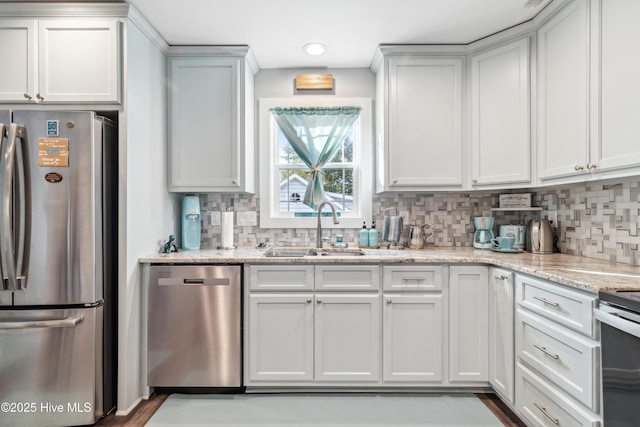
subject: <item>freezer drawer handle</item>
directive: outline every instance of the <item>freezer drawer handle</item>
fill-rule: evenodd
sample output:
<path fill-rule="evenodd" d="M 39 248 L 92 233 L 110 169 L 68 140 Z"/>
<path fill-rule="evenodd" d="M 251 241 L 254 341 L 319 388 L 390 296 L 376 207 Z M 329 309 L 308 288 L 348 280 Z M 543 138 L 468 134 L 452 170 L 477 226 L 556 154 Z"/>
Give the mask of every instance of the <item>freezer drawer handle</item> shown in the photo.
<path fill-rule="evenodd" d="M 230 286 L 230 278 L 158 278 L 158 286 L 165 286 L 188 285 L 202 285 L 225 286 Z"/>
<path fill-rule="evenodd" d="M 48 320 L 25 321 L 17 322 L 0 322 L 0 329 L 20 329 L 43 328 L 48 328 L 71 327 L 75 326 L 83 320 L 83 316 L 76 316 L 74 317 L 68 317 L 64 319 Z"/>

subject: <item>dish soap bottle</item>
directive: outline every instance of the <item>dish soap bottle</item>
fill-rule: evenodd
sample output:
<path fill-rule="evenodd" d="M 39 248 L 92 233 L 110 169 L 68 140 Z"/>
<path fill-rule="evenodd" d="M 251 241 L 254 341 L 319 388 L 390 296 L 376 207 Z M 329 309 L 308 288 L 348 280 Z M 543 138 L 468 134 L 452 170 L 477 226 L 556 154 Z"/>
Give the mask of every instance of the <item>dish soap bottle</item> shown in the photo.
<path fill-rule="evenodd" d="M 372 226 L 368 231 L 368 246 L 373 247 L 377 247 L 378 245 L 378 233 L 376 229 L 375 228 L 375 221 L 372 221 Z"/>
<path fill-rule="evenodd" d="M 363 222 L 363 226 L 359 233 L 359 246 L 364 247 L 370 246 L 369 245 L 369 232 L 366 228 L 366 226 L 365 222 Z"/>

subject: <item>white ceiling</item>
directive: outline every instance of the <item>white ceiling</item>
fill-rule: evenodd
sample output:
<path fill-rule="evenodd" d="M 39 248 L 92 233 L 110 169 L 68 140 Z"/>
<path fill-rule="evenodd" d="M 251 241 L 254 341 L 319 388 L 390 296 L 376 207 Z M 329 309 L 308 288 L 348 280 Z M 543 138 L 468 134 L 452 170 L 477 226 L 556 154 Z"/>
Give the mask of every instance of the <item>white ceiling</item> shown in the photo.
<path fill-rule="evenodd" d="M 294 68 L 309 67 L 352 68 L 369 67 L 377 45 L 384 44 L 466 44 L 531 19 L 553 0 L 543 0 L 537 8 L 524 8 L 526 0 L 216 0 L 125 0 L 137 8 L 170 45 L 250 45 L 260 68 Z M 328 47 L 327 53 L 319 57 L 311 57 L 302 51 L 303 44 L 317 40 Z"/>
<path fill-rule="evenodd" d="M 417 44 L 468 43 L 533 18 L 550 0 L 545 0 L 536 8 L 524 8 L 525 0 L 247 0 L 126 0 L 136 7 L 171 45 L 250 45 L 260 68 L 319 67 L 340 68 L 369 67 L 377 46 L 381 44 Z M 303 45 L 312 41 L 320 41 L 329 48 L 321 57 L 311 57 L 302 51 Z"/>

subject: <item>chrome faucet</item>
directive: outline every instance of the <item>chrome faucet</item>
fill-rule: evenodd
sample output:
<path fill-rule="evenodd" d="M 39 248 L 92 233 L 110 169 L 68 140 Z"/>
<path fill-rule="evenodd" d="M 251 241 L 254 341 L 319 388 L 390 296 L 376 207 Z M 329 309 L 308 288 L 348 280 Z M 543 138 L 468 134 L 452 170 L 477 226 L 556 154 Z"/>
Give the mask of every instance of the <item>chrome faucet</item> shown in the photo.
<path fill-rule="evenodd" d="M 333 224 L 339 224 L 339 221 L 337 217 L 336 210 L 335 206 L 331 203 L 327 201 L 324 201 L 319 204 L 317 211 L 317 237 L 316 248 L 322 248 L 322 229 L 321 225 L 322 209 L 325 205 L 329 205 L 332 211 L 333 217 Z"/>

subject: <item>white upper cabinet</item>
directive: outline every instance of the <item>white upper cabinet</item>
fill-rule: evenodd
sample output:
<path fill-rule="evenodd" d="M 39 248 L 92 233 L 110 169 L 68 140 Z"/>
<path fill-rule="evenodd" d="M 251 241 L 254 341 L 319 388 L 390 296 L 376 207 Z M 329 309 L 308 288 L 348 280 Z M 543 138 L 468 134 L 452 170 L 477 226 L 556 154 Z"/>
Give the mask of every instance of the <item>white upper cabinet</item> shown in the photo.
<path fill-rule="evenodd" d="M 377 146 L 378 152 L 378 191 L 399 191 L 433 189 L 461 189 L 463 185 L 462 132 L 463 86 L 464 58 L 458 57 L 415 55 L 411 56 L 384 57 L 377 83 L 377 98 L 382 105 L 377 112 L 378 122 L 387 120 L 378 126 Z"/>
<path fill-rule="evenodd" d="M 172 56 L 177 50 L 170 52 L 168 63 L 169 92 L 168 97 L 169 109 L 169 191 L 180 192 L 254 192 L 254 127 L 253 72 L 246 59 L 247 48 L 238 48 L 244 50 L 235 55 L 208 55 Z"/>
<path fill-rule="evenodd" d="M 119 20 L 110 18 L 93 18 L 28 20 L 8 18 L 0 20 L 0 44 L 6 64 L 0 71 L 0 101 L 14 103 L 24 102 L 51 103 L 119 103 L 121 90 L 120 85 L 120 41 Z"/>
<path fill-rule="evenodd" d="M 37 22 L 33 20 L 11 19 L 0 19 L 0 51 L 3 55 L 4 66 L 0 69 L 0 102 L 25 102 L 35 97 L 36 62 L 37 39 L 36 32 Z"/>
<path fill-rule="evenodd" d="M 603 172 L 628 167 L 640 167 L 640 128 L 637 121 L 640 116 L 640 80 L 637 73 L 640 68 L 640 58 L 637 54 L 638 44 L 640 40 L 640 3 L 636 0 L 592 0 L 592 88 L 592 129 L 590 161 L 595 172 Z"/>
<path fill-rule="evenodd" d="M 114 19 L 81 19 L 79 20 L 44 20 L 39 22 L 39 71 L 37 100 L 47 102 L 120 102 L 119 73 L 119 41 L 118 21 Z"/>
<path fill-rule="evenodd" d="M 537 140 L 539 157 L 538 162 L 538 175 L 541 180 L 563 176 L 587 173 L 590 167 L 589 158 L 589 21 L 588 0 L 575 0 L 544 24 L 538 31 L 538 79 Z"/>
<path fill-rule="evenodd" d="M 471 130 L 470 134 L 471 148 L 471 188 L 481 188 L 487 186 L 526 186 L 531 184 L 530 101 L 529 37 L 470 56 L 470 91 Z"/>

